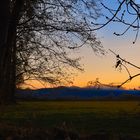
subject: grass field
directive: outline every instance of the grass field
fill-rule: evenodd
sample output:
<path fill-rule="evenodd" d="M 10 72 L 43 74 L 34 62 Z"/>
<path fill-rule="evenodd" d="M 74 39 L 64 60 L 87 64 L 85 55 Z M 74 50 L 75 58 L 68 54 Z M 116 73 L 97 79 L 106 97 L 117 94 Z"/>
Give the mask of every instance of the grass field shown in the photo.
<path fill-rule="evenodd" d="M 17 105 L 5 107 L 0 107 L 0 123 L 2 124 L 6 124 L 15 125 L 19 127 L 22 126 L 27 126 L 31 125 L 34 127 L 46 128 L 50 128 L 63 125 L 64 124 L 69 128 L 77 132 L 82 133 L 87 133 L 100 132 L 102 131 L 122 134 L 125 135 L 132 135 L 139 136 L 140 138 L 140 109 L 139 102 L 135 101 L 45 101 L 41 101 L 39 102 L 19 102 Z"/>

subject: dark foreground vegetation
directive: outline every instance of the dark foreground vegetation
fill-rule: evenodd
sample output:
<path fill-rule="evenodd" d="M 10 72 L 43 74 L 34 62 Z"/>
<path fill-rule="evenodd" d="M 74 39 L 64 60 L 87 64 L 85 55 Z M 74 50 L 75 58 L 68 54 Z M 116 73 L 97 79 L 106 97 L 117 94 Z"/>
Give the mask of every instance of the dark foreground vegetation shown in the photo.
<path fill-rule="evenodd" d="M 20 102 L 14 106 L 0 107 L 0 140 L 43 140 L 140 140 L 140 110 L 139 101 L 45 101 L 40 102 Z"/>
<path fill-rule="evenodd" d="M 67 128 L 59 127 L 55 127 L 55 128 L 50 130 L 46 129 L 39 128 L 27 127 L 22 127 L 18 128 L 13 126 L 12 127 L 8 125 L 7 126 L 5 125 L 1 132 L 0 139 L 3 140 L 140 140 L 140 138 L 129 135 L 125 136 L 114 133 L 101 132 L 89 134 L 80 134 L 74 131 L 68 130 Z"/>

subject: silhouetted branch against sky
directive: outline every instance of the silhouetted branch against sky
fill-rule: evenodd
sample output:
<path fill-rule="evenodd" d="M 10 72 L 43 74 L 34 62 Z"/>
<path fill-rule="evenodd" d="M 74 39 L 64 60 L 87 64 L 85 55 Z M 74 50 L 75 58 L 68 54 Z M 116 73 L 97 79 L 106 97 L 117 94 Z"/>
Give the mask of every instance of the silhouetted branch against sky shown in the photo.
<path fill-rule="evenodd" d="M 33 1 L 26 1 L 24 5 L 20 20 L 17 29 L 17 75 L 21 76 L 27 79 L 31 79 L 35 78 L 41 80 L 51 83 L 57 84 L 66 82 L 76 69 L 79 70 L 83 70 L 79 62 L 80 58 L 72 58 L 73 54 L 73 50 L 78 49 L 82 47 L 92 47 L 93 51 L 98 53 L 105 54 L 101 43 L 98 39 L 94 31 L 101 29 L 107 25 L 112 22 L 115 23 L 120 24 L 124 27 L 124 31 L 120 33 L 119 32 L 114 32 L 115 35 L 118 36 L 124 35 L 127 31 L 131 29 L 135 32 L 135 36 L 134 43 L 136 42 L 138 36 L 139 30 L 139 5 L 137 1 L 127 0 L 113 0 L 115 4 L 113 6 L 107 4 L 107 0 L 98 1 L 90 0 L 71 0 L 67 1 L 63 0 L 58 0 L 54 1 L 50 0 L 37 0 Z M 99 2 L 104 10 L 108 11 L 101 13 L 98 7 Z M 102 15 L 103 23 L 98 23 L 98 17 Z M 130 77 L 129 70 L 124 66 L 127 71 Z M 119 60 L 118 64 L 123 60 Z M 25 79 L 21 80 L 22 83 Z"/>
<path fill-rule="evenodd" d="M 115 68 L 120 68 L 121 70 L 121 67 L 124 67 L 128 74 L 128 79 L 127 79 L 119 85 L 118 84 L 118 88 L 122 87 L 122 86 L 128 82 L 129 82 L 134 78 L 138 76 L 140 76 L 140 73 L 138 73 L 134 75 L 133 76 L 127 67 L 126 64 L 127 64 L 133 67 L 134 68 L 138 69 L 139 71 L 140 69 L 140 67 L 128 61 L 123 58 L 118 54 L 117 54 L 113 51 L 110 49 L 108 50 L 115 55 L 117 60 L 116 63 Z"/>
<path fill-rule="evenodd" d="M 100 4 L 101 4 L 102 10 L 102 16 L 104 19 L 105 20 L 101 23 L 93 23 L 99 26 L 91 30 L 97 30 L 101 29 L 110 23 L 115 23 L 121 25 L 123 28 L 124 29 L 117 32 L 114 32 L 114 35 L 119 36 L 121 36 L 127 33 L 129 29 L 136 33 L 135 34 L 133 43 L 135 43 L 138 37 L 140 26 L 140 1 L 136 0 L 114 0 L 110 2 L 112 4 L 109 4 L 107 0 L 103 0 Z"/>
<path fill-rule="evenodd" d="M 116 24 L 119 25 L 120 29 L 118 27 L 117 31 L 116 31 L 112 29 L 113 34 L 117 36 L 121 36 L 125 35 L 128 31 L 131 31 L 133 35 L 134 32 L 134 36 L 133 45 L 137 40 L 139 35 L 140 23 L 140 1 L 138 0 L 114 0 L 110 2 L 106 0 L 104 0 L 100 2 L 102 9 L 102 20 L 99 22 L 93 24 L 97 25 L 98 26 L 91 30 L 98 30 L 103 28 L 107 26 L 108 25 L 112 24 L 115 26 Z M 111 50 L 110 50 L 116 57 L 116 63 L 115 67 L 120 69 L 124 68 L 128 74 L 128 79 L 127 79 L 119 85 L 117 86 L 119 87 L 123 86 L 125 84 L 130 81 L 134 78 L 140 75 L 140 73 L 138 73 L 134 75 L 132 75 L 127 65 L 125 64 L 127 64 L 139 70 L 140 70 L 140 67 L 124 59 L 118 54 L 117 54 Z"/>
<path fill-rule="evenodd" d="M 91 47 L 95 52 L 105 54 L 101 43 L 98 39 L 95 32 L 90 30 L 95 26 L 92 24 L 100 15 L 100 10 L 98 7 L 98 2 L 95 0 L 67 0 L 69 1 L 61 0 L 35 0 L 33 1 L 25 1 L 21 14 L 21 17 L 18 24 L 17 31 L 17 77 L 20 76 L 17 80 L 17 83 L 22 82 L 26 79 L 31 79 L 35 78 L 38 80 L 46 81 L 46 82 L 54 84 L 67 83 L 72 81 L 70 77 L 71 77 L 74 71 L 78 70 L 82 71 L 83 69 L 80 64 L 79 58 L 72 57 L 74 53 L 73 49 L 74 50 L 78 49 L 82 47 Z"/>

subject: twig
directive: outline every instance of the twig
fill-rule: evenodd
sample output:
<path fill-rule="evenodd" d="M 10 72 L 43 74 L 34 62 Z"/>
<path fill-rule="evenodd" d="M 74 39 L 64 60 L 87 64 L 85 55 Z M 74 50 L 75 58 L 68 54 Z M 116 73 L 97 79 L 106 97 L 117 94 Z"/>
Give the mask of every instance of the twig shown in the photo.
<path fill-rule="evenodd" d="M 108 50 L 113 53 L 116 57 L 116 58 L 120 60 L 117 61 L 120 61 L 119 65 L 122 65 L 126 70 L 129 75 L 129 78 L 123 82 L 119 85 L 117 87 L 119 88 L 123 86 L 125 84 L 130 81 L 134 78 L 138 76 L 140 76 L 140 73 L 134 74 L 136 75 L 131 76 L 131 74 L 129 70 L 123 63 L 124 62 L 134 67 L 135 68 L 140 69 L 140 67 L 136 65 L 135 65 L 132 63 L 128 61 L 127 61 L 121 57 L 119 57 L 121 56 L 115 53 L 115 52 L 110 49 Z M 116 68 L 117 68 L 117 67 L 116 66 Z"/>
<path fill-rule="evenodd" d="M 140 76 L 140 73 L 136 74 L 130 77 L 122 83 L 123 84 L 118 85 L 118 88 L 122 87 L 123 85 L 130 81 L 134 78 L 138 76 Z"/>
<path fill-rule="evenodd" d="M 138 69 L 140 69 L 140 67 L 136 65 L 135 65 L 132 63 L 128 61 L 127 61 L 119 56 L 119 55 L 114 52 L 110 49 L 108 50 L 113 53 L 115 55 L 117 55 L 115 56 L 124 62 Z"/>

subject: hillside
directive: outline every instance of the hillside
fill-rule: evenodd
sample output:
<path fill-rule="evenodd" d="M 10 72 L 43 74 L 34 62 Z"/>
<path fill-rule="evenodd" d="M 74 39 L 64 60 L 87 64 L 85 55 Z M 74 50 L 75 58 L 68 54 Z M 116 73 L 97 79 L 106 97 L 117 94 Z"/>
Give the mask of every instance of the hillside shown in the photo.
<path fill-rule="evenodd" d="M 140 91 L 138 90 L 132 90 L 114 89 L 102 89 L 88 88 L 70 87 L 59 87 L 55 88 L 47 88 L 35 90 L 29 90 L 31 89 L 25 90 L 17 90 L 16 97 L 19 99 L 33 99 L 50 100 L 124 100 L 133 99 L 139 100 L 140 98 Z"/>

